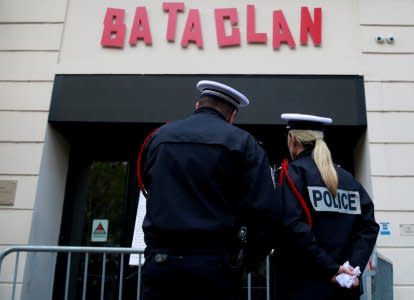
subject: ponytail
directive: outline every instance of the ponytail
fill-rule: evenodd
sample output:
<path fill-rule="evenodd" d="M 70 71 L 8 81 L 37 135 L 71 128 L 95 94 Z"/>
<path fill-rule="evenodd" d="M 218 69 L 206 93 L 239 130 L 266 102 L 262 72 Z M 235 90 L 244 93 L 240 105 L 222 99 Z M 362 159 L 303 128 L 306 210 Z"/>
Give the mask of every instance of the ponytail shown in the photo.
<path fill-rule="evenodd" d="M 296 140 L 305 148 L 314 145 L 314 148 L 312 153 L 312 157 L 321 175 L 322 179 L 330 193 L 335 197 L 337 192 L 338 184 L 338 176 L 332 160 L 331 153 L 328 147 L 323 139 L 324 136 L 322 131 L 304 130 L 299 130 L 295 129 L 290 131 L 296 138 Z"/>
<path fill-rule="evenodd" d="M 312 155 L 313 159 L 319 170 L 321 174 L 322 179 L 330 193 L 334 196 L 336 196 L 338 185 L 338 178 L 337 173 L 332 160 L 331 153 L 329 149 L 323 139 L 316 138 L 315 145 Z"/>

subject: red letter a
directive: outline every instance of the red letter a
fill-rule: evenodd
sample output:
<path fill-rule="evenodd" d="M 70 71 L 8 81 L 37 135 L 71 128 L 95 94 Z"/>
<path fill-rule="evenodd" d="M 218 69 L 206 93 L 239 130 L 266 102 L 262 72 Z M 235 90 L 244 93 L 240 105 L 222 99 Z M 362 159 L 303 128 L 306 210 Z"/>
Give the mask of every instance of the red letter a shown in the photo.
<path fill-rule="evenodd" d="M 187 47 L 189 42 L 195 42 L 200 49 L 203 48 L 203 44 L 201 28 L 199 9 L 190 9 L 188 17 L 186 23 L 181 43 L 182 47 Z"/>
<path fill-rule="evenodd" d="M 295 48 L 295 43 L 283 13 L 281 10 L 278 10 L 273 12 L 273 48 L 275 49 L 279 49 L 281 43 L 287 43 L 291 49 Z"/>
<path fill-rule="evenodd" d="M 147 12 L 145 7 L 137 7 L 135 13 L 134 20 L 130 37 L 129 42 L 130 46 L 134 46 L 136 45 L 138 40 L 144 40 L 146 45 L 149 46 L 152 44 L 152 40 L 148 18 Z"/>

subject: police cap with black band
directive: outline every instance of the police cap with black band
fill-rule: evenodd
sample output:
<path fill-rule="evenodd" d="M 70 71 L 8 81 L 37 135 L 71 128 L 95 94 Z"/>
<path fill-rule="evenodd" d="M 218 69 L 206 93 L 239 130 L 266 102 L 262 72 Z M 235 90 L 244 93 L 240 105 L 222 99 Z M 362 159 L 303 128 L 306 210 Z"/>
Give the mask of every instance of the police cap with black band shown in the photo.
<path fill-rule="evenodd" d="M 235 89 L 227 85 L 218 82 L 206 80 L 202 80 L 197 83 L 197 88 L 201 93 L 201 95 L 209 96 L 228 103 L 235 107 L 237 109 L 248 106 L 249 104 L 249 99 L 244 95 Z"/>
<path fill-rule="evenodd" d="M 304 130 L 308 130 L 323 131 L 325 125 L 329 125 L 332 124 L 332 119 L 330 118 L 313 115 L 306 114 L 290 113 L 285 113 L 281 115 L 282 119 L 287 121 L 288 123 L 286 127 L 288 131 L 294 129 Z"/>

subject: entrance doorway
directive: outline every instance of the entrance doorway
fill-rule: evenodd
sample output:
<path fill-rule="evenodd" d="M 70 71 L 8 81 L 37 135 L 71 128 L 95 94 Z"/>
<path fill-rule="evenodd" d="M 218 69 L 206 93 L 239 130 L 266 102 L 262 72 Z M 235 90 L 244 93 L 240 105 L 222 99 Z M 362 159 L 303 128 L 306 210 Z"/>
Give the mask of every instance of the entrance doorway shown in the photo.
<path fill-rule="evenodd" d="M 146 133 L 147 126 L 143 125 L 130 127 L 101 125 L 93 128 L 77 124 L 74 137 L 70 134 L 66 135 L 71 145 L 68 173 L 60 234 L 59 245 L 72 246 L 105 247 L 131 247 L 134 225 L 138 202 L 137 195 L 136 160 L 139 144 Z M 102 275 L 102 254 L 89 254 L 88 275 L 86 279 L 86 299 L 100 299 Z M 120 255 L 107 254 L 105 268 L 105 299 L 118 299 L 119 285 L 119 277 L 121 265 Z M 83 290 L 85 263 L 84 255 L 78 254 L 73 254 L 71 260 L 71 272 L 69 281 L 70 285 L 68 299 L 81 299 Z M 138 276 L 136 267 L 130 267 L 126 258 L 123 264 L 124 279 L 122 283 L 123 299 L 136 299 Z M 67 262 L 67 255 L 58 255 L 53 292 L 53 299 L 63 299 L 65 287 L 65 273 Z"/>
<path fill-rule="evenodd" d="M 126 247 L 131 247 L 138 202 L 138 191 L 136 181 L 136 162 L 138 150 L 147 133 L 153 130 L 155 126 L 142 124 L 128 130 L 127 140 L 119 140 L 115 142 L 118 129 L 107 129 L 93 135 L 86 129 L 81 130 L 77 136 L 84 135 L 80 142 L 72 141 L 64 209 L 59 244 L 69 246 Z M 286 135 L 284 126 L 239 125 L 238 126 L 252 133 L 263 146 L 269 157 L 269 164 L 278 166 L 284 158 L 289 156 L 286 144 Z M 352 172 L 354 159 L 353 150 L 361 133 L 354 132 L 349 128 L 331 128 L 327 137 L 327 143 L 331 147 L 333 156 L 336 162 Z M 87 280 L 87 299 L 99 299 L 101 291 L 102 255 L 91 255 L 88 267 L 89 273 Z M 108 255 L 106 265 L 105 288 L 105 299 L 114 299 L 118 296 L 120 261 L 118 255 Z M 72 260 L 69 299 L 78 299 L 82 296 L 84 261 L 81 256 L 73 255 Z M 123 294 L 123 299 L 136 299 L 137 268 L 130 268 L 127 259 L 124 263 L 125 276 Z M 62 299 L 64 288 L 65 277 L 58 274 L 63 274 L 66 267 L 66 258 L 58 258 L 55 278 L 54 299 Z M 260 272 L 251 276 L 254 299 L 263 298 L 266 292 L 266 281 L 265 272 Z M 98 241 L 94 240 L 95 227 L 94 220 L 106 220 L 107 225 L 103 228 L 106 234 L 104 239 Z M 350 140 L 349 135 L 356 137 Z M 345 142 L 343 137 L 348 135 Z M 132 137 L 137 137 L 136 142 Z"/>

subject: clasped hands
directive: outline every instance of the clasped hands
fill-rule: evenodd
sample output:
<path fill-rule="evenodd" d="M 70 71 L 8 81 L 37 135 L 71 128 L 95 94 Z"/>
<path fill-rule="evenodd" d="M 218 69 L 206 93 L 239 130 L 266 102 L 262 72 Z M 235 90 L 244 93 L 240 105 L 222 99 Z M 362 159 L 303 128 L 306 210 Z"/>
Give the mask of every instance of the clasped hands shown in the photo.
<path fill-rule="evenodd" d="M 345 288 L 354 288 L 359 286 L 359 277 L 361 273 L 360 268 L 359 266 L 355 267 L 355 268 L 350 265 L 348 261 L 347 261 L 342 265 L 341 265 L 336 275 L 334 275 L 331 279 L 331 281 Z"/>

